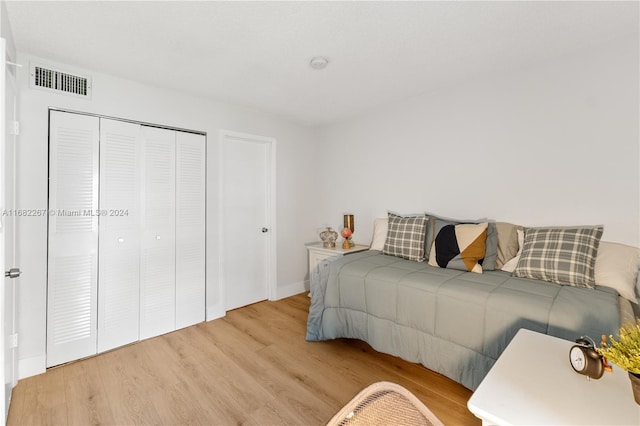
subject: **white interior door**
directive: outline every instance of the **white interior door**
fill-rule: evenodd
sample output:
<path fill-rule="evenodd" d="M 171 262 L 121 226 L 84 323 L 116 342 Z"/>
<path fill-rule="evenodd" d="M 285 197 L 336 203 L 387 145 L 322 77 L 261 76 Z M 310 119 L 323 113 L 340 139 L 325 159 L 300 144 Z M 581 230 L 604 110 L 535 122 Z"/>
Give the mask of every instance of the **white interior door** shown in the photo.
<path fill-rule="evenodd" d="M 221 280 L 225 296 L 225 309 L 230 310 L 269 298 L 275 270 L 272 261 L 275 255 L 272 244 L 275 237 L 272 225 L 275 221 L 273 210 L 272 153 L 275 148 L 273 139 L 228 132 L 221 132 L 220 174 L 221 178 L 220 205 L 221 226 L 220 230 L 221 240 Z"/>
<path fill-rule="evenodd" d="M 100 119 L 100 211 L 106 214 L 99 216 L 99 273 L 98 316 L 98 353 L 139 340 L 140 292 L 140 176 L 141 126 L 137 124 L 107 119 Z"/>
<path fill-rule="evenodd" d="M 140 340 L 175 330 L 175 185 L 175 131 L 143 126 L 143 148 L 142 209 L 142 225 L 140 287 Z"/>
<path fill-rule="evenodd" d="M 98 216 L 99 130 L 99 118 L 56 111 L 50 111 L 49 156 L 49 213 L 48 236 L 47 348 L 47 367 L 52 366 L 91 355 L 96 353 L 97 331 Z"/>
<path fill-rule="evenodd" d="M 206 233 L 205 210 L 206 199 L 205 194 L 206 172 L 205 166 L 206 152 L 204 135 L 176 131 L 176 288 L 176 330 L 205 320 L 205 271 L 206 267 L 205 250 Z"/>
<path fill-rule="evenodd" d="M 6 271 L 3 286 L 0 292 L 0 304 L 3 312 L 0 319 L 1 328 L 3 335 L 0 345 L 0 351 L 3 363 L 2 373 L 4 386 L 2 388 L 2 409 L 5 421 L 8 414 L 12 391 L 17 381 L 17 343 L 16 304 L 19 274 L 16 244 L 16 195 L 15 191 L 16 183 L 15 167 L 16 163 L 16 136 L 12 123 L 17 122 L 16 92 L 14 71 L 9 64 L 3 64 L 0 77 L 1 93 L 4 93 L 3 108 L 1 113 L 0 162 L 4 171 L 0 176 L 0 209 L 3 213 L 0 222 L 0 271 Z M 6 44 L 5 39 L 0 39 L 0 50 L 4 55 Z"/>

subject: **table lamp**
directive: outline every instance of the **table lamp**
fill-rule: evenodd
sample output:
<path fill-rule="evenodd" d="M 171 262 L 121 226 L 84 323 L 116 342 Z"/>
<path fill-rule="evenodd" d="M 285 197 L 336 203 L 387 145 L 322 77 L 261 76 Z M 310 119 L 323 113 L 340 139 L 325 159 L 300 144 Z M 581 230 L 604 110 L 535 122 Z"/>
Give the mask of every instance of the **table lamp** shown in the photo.
<path fill-rule="evenodd" d="M 354 214 L 344 214 L 343 218 L 344 222 L 343 223 L 344 227 L 341 232 L 341 234 L 345 240 L 343 244 L 343 248 L 346 249 L 353 247 L 355 245 L 352 240 L 352 235 L 355 231 L 354 220 Z"/>

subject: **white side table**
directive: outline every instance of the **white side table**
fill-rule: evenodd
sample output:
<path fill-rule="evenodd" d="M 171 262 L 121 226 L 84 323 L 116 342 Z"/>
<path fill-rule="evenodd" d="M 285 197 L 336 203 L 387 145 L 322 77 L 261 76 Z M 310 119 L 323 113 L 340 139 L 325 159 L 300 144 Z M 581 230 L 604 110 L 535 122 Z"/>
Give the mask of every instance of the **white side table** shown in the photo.
<path fill-rule="evenodd" d="M 569 362 L 569 349 L 575 343 L 525 329 L 520 329 L 469 400 L 467 406 L 472 413 L 482 420 L 484 425 L 640 425 L 640 406 L 635 403 L 627 373 L 613 364 L 613 373 L 606 372 L 601 379 L 591 380 L 574 372 Z"/>
<path fill-rule="evenodd" d="M 322 260 L 335 257 L 342 257 L 348 254 L 364 251 L 369 249 L 369 246 L 356 244 L 349 249 L 343 249 L 341 243 L 336 243 L 336 248 L 324 248 L 322 242 L 317 243 L 306 244 L 308 252 L 309 266 L 309 275 L 310 277 L 312 272 Z"/>

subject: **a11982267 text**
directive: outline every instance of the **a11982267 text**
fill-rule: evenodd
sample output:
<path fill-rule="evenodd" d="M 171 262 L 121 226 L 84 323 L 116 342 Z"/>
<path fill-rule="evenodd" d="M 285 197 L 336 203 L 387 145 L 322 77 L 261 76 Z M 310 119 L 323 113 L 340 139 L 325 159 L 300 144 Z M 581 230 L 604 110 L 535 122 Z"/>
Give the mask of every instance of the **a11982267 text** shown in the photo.
<path fill-rule="evenodd" d="M 129 209 L 4 209 L 2 212 L 2 217 L 41 217 L 45 216 L 54 217 L 106 217 L 124 217 L 129 216 Z"/>

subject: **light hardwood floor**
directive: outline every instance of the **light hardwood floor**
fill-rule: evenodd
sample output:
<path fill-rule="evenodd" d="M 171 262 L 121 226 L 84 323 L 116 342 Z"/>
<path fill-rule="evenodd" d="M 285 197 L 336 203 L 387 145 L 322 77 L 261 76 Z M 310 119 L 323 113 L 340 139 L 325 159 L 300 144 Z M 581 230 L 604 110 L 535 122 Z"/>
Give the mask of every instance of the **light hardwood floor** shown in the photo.
<path fill-rule="evenodd" d="M 383 380 L 395 382 L 407 388 L 421 400 L 447 425 L 479 425 L 480 421 L 465 408 L 471 392 L 462 386 L 419 365 L 377 352 L 361 341 L 342 339 L 324 342 L 305 342 L 305 336 L 309 299 L 305 293 L 275 302 L 262 302 L 232 311 L 224 318 L 201 324 L 49 370 L 44 374 L 21 380 L 14 390 L 7 425 L 176 424 L 323 425 L 356 394 L 369 384 Z"/>

